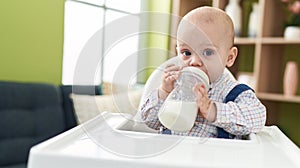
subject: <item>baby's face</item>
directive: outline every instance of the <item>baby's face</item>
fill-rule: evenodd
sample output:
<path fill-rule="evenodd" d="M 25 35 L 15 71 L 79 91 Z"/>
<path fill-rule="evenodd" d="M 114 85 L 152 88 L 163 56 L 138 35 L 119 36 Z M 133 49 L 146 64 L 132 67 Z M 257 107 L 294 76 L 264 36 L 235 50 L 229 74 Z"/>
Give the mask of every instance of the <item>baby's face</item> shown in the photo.
<path fill-rule="evenodd" d="M 215 81 L 216 79 L 220 77 L 223 72 L 227 62 L 227 59 L 230 48 L 223 42 L 225 41 L 218 37 L 225 37 L 220 30 L 221 28 L 216 25 L 210 24 L 205 25 L 196 27 L 196 26 L 188 22 L 184 23 L 184 22 L 178 27 L 177 40 L 177 51 L 178 55 L 183 61 L 185 65 L 189 66 L 193 66 L 198 68 L 204 71 L 208 76 L 211 82 Z"/>

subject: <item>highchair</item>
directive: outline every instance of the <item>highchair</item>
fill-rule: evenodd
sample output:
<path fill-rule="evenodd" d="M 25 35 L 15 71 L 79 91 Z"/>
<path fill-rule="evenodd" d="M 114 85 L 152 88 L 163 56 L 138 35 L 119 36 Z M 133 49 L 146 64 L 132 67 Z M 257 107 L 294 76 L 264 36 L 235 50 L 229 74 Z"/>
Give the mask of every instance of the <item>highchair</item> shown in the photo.
<path fill-rule="evenodd" d="M 33 147 L 30 152 L 28 168 L 64 168 L 66 167 L 79 168 L 85 167 L 94 168 L 102 167 L 113 168 L 117 167 L 122 168 L 141 167 L 148 168 L 152 167 L 159 168 L 176 168 L 209 167 L 254 167 L 258 168 L 263 167 L 286 167 L 293 168 L 300 167 L 300 153 L 299 148 L 280 131 L 277 126 L 264 127 L 261 132 L 255 134 L 251 134 L 247 140 L 237 140 L 217 138 L 205 138 L 182 136 L 158 134 L 157 130 L 150 129 L 142 122 L 139 111 L 134 117 L 127 114 L 104 112 L 96 117 L 74 128 L 55 137 Z M 161 77 L 165 65 L 169 63 L 179 63 L 175 56 L 157 68 L 149 78 L 145 86 L 141 101 L 146 98 L 149 92 L 160 85 Z M 225 73 L 230 73 L 226 68 Z"/>

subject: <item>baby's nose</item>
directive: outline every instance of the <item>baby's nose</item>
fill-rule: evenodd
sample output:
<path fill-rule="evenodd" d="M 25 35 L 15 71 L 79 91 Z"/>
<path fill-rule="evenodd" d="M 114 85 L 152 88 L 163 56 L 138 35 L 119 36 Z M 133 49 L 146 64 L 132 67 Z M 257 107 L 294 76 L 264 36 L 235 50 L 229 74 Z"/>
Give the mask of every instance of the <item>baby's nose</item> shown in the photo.
<path fill-rule="evenodd" d="M 203 66 L 203 63 L 200 57 L 201 56 L 194 56 L 191 58 L 190 65 L 191 66 L 199 66 L 199 67 Z"/>

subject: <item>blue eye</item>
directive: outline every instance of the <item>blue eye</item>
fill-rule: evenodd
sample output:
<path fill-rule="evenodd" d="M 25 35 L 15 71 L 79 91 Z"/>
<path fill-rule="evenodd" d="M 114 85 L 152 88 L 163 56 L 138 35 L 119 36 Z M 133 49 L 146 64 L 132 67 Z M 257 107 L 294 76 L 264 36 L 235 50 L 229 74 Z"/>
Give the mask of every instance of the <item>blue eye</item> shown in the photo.
<path fill-rule="evenodd" d="M 184 51 L 181 53 L 185 56 L 190 56 L 191 54 L 192 53 L 188 51 Z"/>
<path fill-rule="evenodd" d="M 202 54 L 204 55 L 202 56 L 210 56 L 214 54 L 214 51 L 210 49 L 205 49 Z"/>

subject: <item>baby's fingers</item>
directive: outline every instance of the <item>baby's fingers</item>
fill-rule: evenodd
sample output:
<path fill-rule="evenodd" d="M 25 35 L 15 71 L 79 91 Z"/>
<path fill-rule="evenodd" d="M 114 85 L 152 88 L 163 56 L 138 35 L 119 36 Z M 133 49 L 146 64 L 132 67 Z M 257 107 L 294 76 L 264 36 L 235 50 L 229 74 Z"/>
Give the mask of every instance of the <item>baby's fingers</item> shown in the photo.
<path fill-rule="evenodd" d="M 175 71 L 179 71 L 183 68 L 178 66 L 177 66 L 174 64 L 168 64 L 165 68 L 164 72 L 166 73 L 167 72 Z"/>
<path fill-rule="evenodd" d="M 206 90 L 204 84 L 197 84 L 193 87 L 193 91 L 197 94 L 205 94 L 206 92 Z"/>

